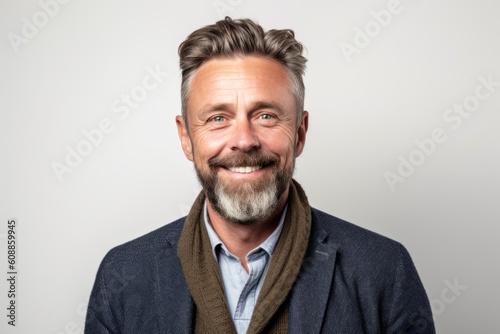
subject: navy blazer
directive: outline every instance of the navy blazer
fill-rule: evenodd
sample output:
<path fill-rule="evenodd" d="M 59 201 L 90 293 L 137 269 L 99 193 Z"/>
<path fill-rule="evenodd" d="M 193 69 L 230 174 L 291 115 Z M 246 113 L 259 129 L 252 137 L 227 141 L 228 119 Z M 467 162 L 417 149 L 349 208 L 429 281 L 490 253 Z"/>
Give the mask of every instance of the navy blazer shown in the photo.
<path fill-rule="evenodd" d="M 336 333 L 342 334 L 383 333 L 435 333 L 431 309 L 424 289 L 409 254 L 403 246 L 397 242 L 312 208 L 312 226 L 309 246 L 304 263 L 290 296 L 288 329 L 290 334 Z M 186 218 L 181 219 L 113 249 L 106 255 L 99 268 L 88 306 L 85 329 L 86 334 L 193 333 L 195 306 L 186 283 L 177 253 L 177 244 Z"/>

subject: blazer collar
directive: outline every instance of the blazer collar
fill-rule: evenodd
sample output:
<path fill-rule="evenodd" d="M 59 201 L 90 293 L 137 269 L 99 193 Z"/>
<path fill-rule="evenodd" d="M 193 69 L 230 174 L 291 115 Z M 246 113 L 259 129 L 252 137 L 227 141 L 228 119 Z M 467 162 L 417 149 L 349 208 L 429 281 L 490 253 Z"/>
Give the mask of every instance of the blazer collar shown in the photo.
<path fill-rule="evenodd" d="M 325 230 L 318 226 L 316 215 L 313 210 L 312 227 L 310 239 L 310 244 L 300 272 L 294 287 L 290 298 L 289 319 L 289 334 L 312 333 L 320 333 L 328 302 L 332 286 L 335 263 L 338 245 L 334 243 Z"/>
<path fill-rule="evenodd" d="M 168 235 L 165 242 L 160 246 L 157 258 L 157 275 L 158 291 L 155 295 L 158 314 L 160 321 L 160 333 L 169 333 L 173 334 L 186 333 L 193 333 L 194 327 L 194 317 L 195 309 L 194 302 L 191 296 L 186 283 L 180 262 L 177 255 L 177 242 L 180 234 L 180 230 Z"/>

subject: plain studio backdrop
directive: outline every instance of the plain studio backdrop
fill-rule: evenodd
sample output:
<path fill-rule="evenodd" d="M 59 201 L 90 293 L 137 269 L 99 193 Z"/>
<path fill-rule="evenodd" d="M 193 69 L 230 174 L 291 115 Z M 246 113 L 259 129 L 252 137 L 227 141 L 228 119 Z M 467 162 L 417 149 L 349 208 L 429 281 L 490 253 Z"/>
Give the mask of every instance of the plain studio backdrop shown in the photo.
<path fill-rule="evenodd" d="M 185 215 L 199 189 L 191 163 L 185 159 L 179 143 L 174 118 L 180 111 L 180 81 L 177 47 L 191 31 L 226 16 L 253 18 L 266 29 L 291 28 L 307 49 L 306 108 L 310 113 L 310 125 L 304 154 L 297 161 L 296 179 L 304 186 L 312 206 L 401 242 L 409 249 L 427 291 L 439 333 L 499 333 L 499 267 L 500 141 L 500 26 L 498 1 L 364 0 L 351 1 L 259 0 L 138 1 L 56 0 L 0 0 L 0 61 L 0 259 L 1 277 L 7 276 L 7 226 L 9 219 L 17 219 L 17 247 L 16 326 L 8 325 L 8 281 L 3 277 L 0 284 L 0 333 L 82 333 L 86 306 L 98 265 L 108 250 Z"/>

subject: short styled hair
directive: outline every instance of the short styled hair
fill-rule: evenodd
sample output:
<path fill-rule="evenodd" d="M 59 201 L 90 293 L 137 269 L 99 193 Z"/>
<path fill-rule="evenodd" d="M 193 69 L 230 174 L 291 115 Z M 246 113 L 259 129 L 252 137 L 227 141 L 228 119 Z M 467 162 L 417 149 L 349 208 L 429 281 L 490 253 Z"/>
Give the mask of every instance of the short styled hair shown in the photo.
<path fill-rule="evenodd" d="M 297 41 L 293 30 L 287 29 L 264 31 L 262 27 L 250 19 L 232 19 L 226 16 L 225 19 L 199 29 L 190 34 L 184 42 L 179 46 L 180 68 L 182 72 L 181 97 L 182 101 L 182 115 L 187 126 L 187 104 L 191 80 L 192 76 L 201 65 L 208 60 L 221 57 L 232 57 L 256 55 L 266 57 L 278 61 L 288 73 L 292 84 L 292 91 L 295 97 L 298 119 L 299 123 L 304 107 L 304 100 L 305 90 L 302 76 L 304 75 L 307 59 L 302 55 L 303 47 L 301 43 Z"/>

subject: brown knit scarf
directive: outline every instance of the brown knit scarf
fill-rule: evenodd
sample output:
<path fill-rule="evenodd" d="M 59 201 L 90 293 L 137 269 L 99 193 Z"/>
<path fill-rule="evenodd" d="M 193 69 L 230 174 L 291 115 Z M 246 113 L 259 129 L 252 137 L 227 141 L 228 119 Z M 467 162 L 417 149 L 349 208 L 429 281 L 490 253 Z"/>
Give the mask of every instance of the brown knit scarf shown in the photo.
<path fill-rule="evenodd" d="M 311 213 L 307 198 L 303 190 L 294 179 L 290 185 L 288 210 L 282 231 L 270 261 L 268 271 L 257 301 L 247 333 L 287 333 L 288 323 L 288 303 L 287 298 L 298 275 L 307 249 L 311 224 Z M 203 219 L 203 207 L 205 196 L 202 191 L 195 201 L 187 217 L 178 245 L 177 253 L 180 259 L 188 287 L 196 305 L 195 328 L 195 333 L 206 333 L 237 334 L 226 301 L 221 275 L 218 264 L 213 254 L 208 234 Z"/>

